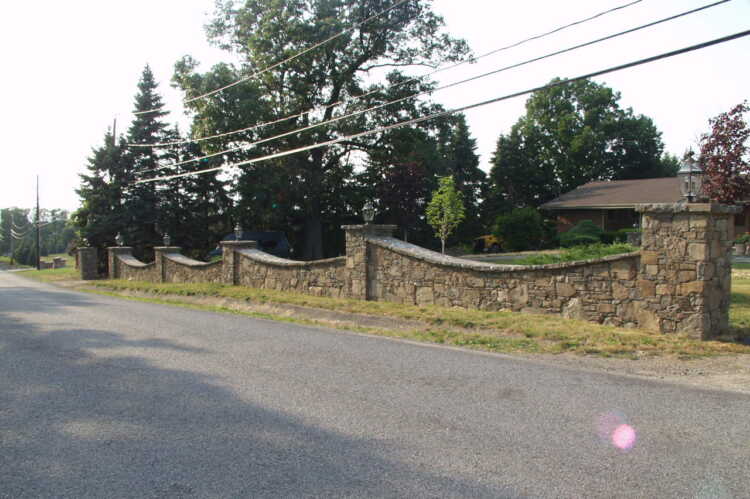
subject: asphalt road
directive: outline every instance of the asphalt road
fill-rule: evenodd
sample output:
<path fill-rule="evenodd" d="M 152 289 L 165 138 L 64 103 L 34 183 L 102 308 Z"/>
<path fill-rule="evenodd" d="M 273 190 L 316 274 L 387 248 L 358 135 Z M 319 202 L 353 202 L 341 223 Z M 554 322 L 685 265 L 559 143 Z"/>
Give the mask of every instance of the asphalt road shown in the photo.
<path fill-rule="evenodd" d="M 737 393 L 712 391 L 549 366 L 500 356 L 413 344 L 346 333 L 78 293 L 28 281 L 16 274 L 0 271 L 0 497 L 160 497 L 541 497 L 750 498 L 750 397 Z"/>

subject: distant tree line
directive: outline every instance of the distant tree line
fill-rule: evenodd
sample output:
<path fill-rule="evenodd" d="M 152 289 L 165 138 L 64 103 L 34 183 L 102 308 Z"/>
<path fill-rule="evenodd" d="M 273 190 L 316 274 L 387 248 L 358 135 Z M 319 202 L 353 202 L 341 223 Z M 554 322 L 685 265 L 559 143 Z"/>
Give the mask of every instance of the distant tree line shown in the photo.
<path fill-rule="evenodd" d="M 428 78 L 415 78 L 407 71 L 420 66 L 434 67 L 471 58 L 467 43 L 444 32 L 444 20 L 432 11 L 427 0 L 407 2 L 309 53 L 208 98 L 189 101 L 186 106 L 192 120 L 188 134 L 169 124 L 152 70 L 146 65 L 139 82 L 133 109 L 137 113 L 126 133 L 115 137 L 109 130 L 93 151 L 78 190 L 82 205 L 72 216 L 81 236 L 100 249 L 113 244 L 119 232 L 139 257 L 147 259 L 166 233 L 174 244 L 190 249 L 195 257 L 204 257 L 237 222 L 247 229 L 284 231 L 301 259 L 314 259 L 342 254 L 345 246 L 341 225 L 361 222 L 361 208 L 368 199 L 378 207 L 376 223 L 397 223 L 402 239 L 436 249 L 441 244 L 429 226 L 425 210 L 442 177 L 451 177 L 465 208 L 462 221 L 445 242 L 450 247 L 491 231 L 498 217 L 520 208 L 534 209 L 564 192 L 593 180 L 644 178 L 676 174 L 678 159 L 665 154 L 661 135 L 650 118 L 619 107 L 620 94 L 603 85 L 586 80 L 535 93 L 527 101 L 526 112 L 507 134 L 500 135 L 488 175 L 480 169 L 475 140 L 463 115 L 446 116 L 317 149 L 227 170 L 146 183 L 136 182 L 198 171 L 352 135 L 445 110 L 430 98 L 410 99 L 411 95 L 436 88 Z M 197 61 L 187 56 L 176 62 L 172 83 L 190 98 L 223 87 L 304 49 L 392 5 L 396 0 L 309 2 L 250 0 L 240 3 L 218 2 L 216 16 L 207 29 L 209 40 L 240 58 L 239 64 L 220 64 L 199 73 Z M 382 83 L 372 83 L 366 76 L 376 68 L 387 75 Z M 129 147 L 128 144 L 176 143 L 170 147 Z M 288 133 L 322 121 L 331 123 L 297 133 Z M 187 139 L 219 135 L 213 139 L 181 143 Z"/>
<path fill-rule="evenodd" d="M 13 256 L 14 260 L 25 265 L 36 265 L 36 228 L 31 210 L 16 207 L 0 209 L 0 254 L 7 256 Z M 40 255 L 44 257 L 53 254 L 65 253 L 76 238 L 76 228 L 70 223 L 68 211 L 56 209 L 40 209 Z"/>

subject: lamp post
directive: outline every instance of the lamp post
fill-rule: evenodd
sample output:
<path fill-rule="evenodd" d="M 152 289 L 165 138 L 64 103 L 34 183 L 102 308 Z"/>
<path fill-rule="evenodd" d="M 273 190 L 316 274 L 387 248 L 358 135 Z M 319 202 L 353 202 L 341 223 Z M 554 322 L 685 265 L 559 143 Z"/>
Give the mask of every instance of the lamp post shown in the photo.
<path fill-rule="evenodd" d="M 171 243 L 171 238 L 168 233 L 165 232 L 163 236 L 163 244 L 165 247 L 169 247 Z"/>
<path fill-rule="evenodd" d="M 677 175 L 679 179 L 680 187 L 682 195 L 686 198 L 687 202 L 691 203 L 697 200 L 700 196 L 703 180 L 704 172 L 692 156 L 688 156 L 684 160 Z"/>
<path fill-rule="evenodd" d="M 240 241 L 242 238 L 243 229 L 239 222 L 237 223 L 234 229 L 235 239 L 236 241 Z"/>
<path fill-rule="evenodd" d="M 364 205 L 362 209 L 362 213 L 364 221 L 367 225 L 371 224 L 374 219 L 376 212 L 375 208 L 371 201 L 367 201 Z"/>
<path fill-rule="evenodd" d="M 117 245 L 121 247 L 124 246 L 124 240 L 122 234 L 118 232 L 115 238 L 115 241 Z"/>

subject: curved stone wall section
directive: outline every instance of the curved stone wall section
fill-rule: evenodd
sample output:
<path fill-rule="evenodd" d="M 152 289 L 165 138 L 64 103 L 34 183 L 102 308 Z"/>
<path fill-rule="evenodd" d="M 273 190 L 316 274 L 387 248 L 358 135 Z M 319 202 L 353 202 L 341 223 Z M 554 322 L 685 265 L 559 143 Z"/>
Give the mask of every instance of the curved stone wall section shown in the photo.
<path fill-rule="evenodd" d="M 116 278 L 137 281 L 160 282 L 159 273 L 155 262 L 147 263 L 141 262 L 131 255 L 121 254 L 116 256 L 117 264 Z"/>
<path fill-rule="evenodd" d="M 550 265 L 528 266 L 494 265 L 446 256 L 388 237 L 369 237 L 367 252 L 368 298 L 408 304 L 445 306 L 487 310 L 508 310 L 538 313 L 557 313 L 569 317 L 615 325 L 637 326 L 633 303 L 639 299 L 635 280 L 639 265 L 639 253 L 613 256 L 597 260 Z"/>
<path fill-rule="evenodd" d="M 179 253 L 170 252 L 163 255 L 164 282 L 175 283 L 200 283 L 204 282 L 217 283 L 223 282 L 223 262 L 219 261 L 207 263 L 192 259 Z"/>
<path fill-rule="evenodd" d="M 324 296 L 336 298 L 345 297 L 345 257 L 309 262 L 300 262 L 279 258 L 256 249 L 242 249 L 237 251 L 241 258 L 239 263 L 238 284 L 256 288 L 298 292 L 318 296 Z"/>

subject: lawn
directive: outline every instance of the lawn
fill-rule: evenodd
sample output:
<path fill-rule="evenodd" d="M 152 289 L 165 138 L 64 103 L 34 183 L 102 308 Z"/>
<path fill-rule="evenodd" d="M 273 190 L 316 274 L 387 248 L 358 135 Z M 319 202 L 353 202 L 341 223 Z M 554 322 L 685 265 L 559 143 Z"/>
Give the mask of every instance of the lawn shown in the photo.
<path fill-rule="evenodd" d="M 750 346 L 736 341 L 739 337 L 750 337 L 750 280 L 743 280 L 733 295 L 733 336 L 728 336 L 720 341 L 697 341 L 680 334 L 666 335 L 634 329 L 617 328 L 583 321 L 567 320 L 555 315 L 534 315 L 504 311 L 492 312 L 425 306 L 402 305 L 393 303 L 317 297 L 277 291 L 263 290 L 219 284 L 162 284 L 115 280 L 94 282 L 95 286 L 105 293 L 140 292 L 140 299 L 152 300 L 164 303 L 180 304 L 180 297 L 197 297 L 230 298 L 238 303 L 292 305 L 355 314 L 373 315 L 420 322 L 424 326 L 401 329 L 380 329 L 356 327 L 356 319 L 350 324 L 338 324 L 341 329 L 354 329 L 369 333 L 496 352 L 555 353 L 568 352 L 608 357 L 612 356 L 635 358 L 646 356 L 672 355 L 685 358 L 750 352 Z M 225 307 L 204 305 L 200 308 L 243 313 L 235 308 L 230 310 Z M 264 317 L 295 321 L 287 317 L 275 317 L 264 313 Z M 307 324 L 317 322 L 305 319 L 299 321 Z M 316 321 L 322 325 L 332 325 L 323 321 Z"/>

